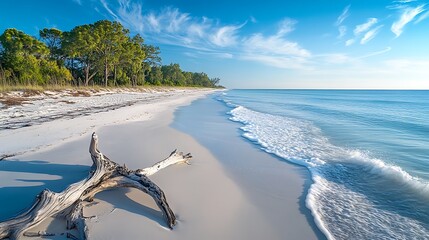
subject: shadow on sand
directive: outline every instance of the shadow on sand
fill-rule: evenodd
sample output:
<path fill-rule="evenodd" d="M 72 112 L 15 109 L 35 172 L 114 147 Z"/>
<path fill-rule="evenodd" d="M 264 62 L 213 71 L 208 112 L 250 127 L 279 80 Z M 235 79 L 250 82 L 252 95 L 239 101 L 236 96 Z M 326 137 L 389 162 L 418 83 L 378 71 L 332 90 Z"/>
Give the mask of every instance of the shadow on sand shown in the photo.
<path fill-rule="evenodd" d="M 73 183 L 81 180 L 88 176 L 90 166 L 58 164 L 39 160 L 23 161 L 15 159 L 13 160 L 4 160 L 0 162 L 0 174 L 10 174 L 13 178 L 0 183 L 0 214 L 0 221 L 6 220 L 17 215 L 30 207 L 36 197 L 42 190 L 47 189 L 56 192 L 60 192 Z M 15 178 L 15 173 L 17 173 Z"/>
<path fill-rule="evenodd" d="M 0 162 L 0 174 L 9 174 L 12 176 L 17 173 L 16 177 L 5 183 L 0 183 L 0 206 L 5 206 L 0 209 L 0 221 L 4 221 L 13 217 L 28 209 L 31 205 L 36 197 L 42 190 L 47 189 L 56 192 L 61 192 L 71 184 L 79 181 L 88 176 L 90 166 L 80 165 L 75 165 L 57 164 L 39 160 L 24 161 L 16 160 L 4 160 Z M 144 193 L 137 194 L 138 201 L 127 194 L 130 190 L 126 188 L 120 188 L 96 194 L 96 198 L 112 204 L 114 208 L 125 210 L 129 212 L 144 216 L 164 227 L 167 228 L 162 212 L 144 205 L 154 200 L 150 196 Z M 151 204 L 156 207 L 155 203 Z"/>
<path fill-rule="evenodd" d="M 114 209 L 122 209 L 128 212 L 136 214 L 147 218 L 157 223 L 164 228 L 168 228 L 163 215 L 156 205 L 153 199 L 148 195 L 142 192 L 134 195 L 134 197 L 128 194 L 132 190 L 128 188 L 118 188 L 102 192 L 96 195 L 96 198 L 109 203 L 112 204 Z M 154 205 L 155 209 L 149 206 Z"/>

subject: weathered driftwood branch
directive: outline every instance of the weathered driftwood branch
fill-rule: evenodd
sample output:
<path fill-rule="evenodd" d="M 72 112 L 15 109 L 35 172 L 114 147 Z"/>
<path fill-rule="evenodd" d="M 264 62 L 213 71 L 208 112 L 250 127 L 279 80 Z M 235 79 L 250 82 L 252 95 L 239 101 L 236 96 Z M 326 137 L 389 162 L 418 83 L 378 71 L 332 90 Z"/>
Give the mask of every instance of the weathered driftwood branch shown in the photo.
<path fill-rule="evenodd" d="M 100 192 L 109 189 L 119 187 L 130 187 L 138 189 L 150 195 L 155 201 L 163 213 L 169 228 L 172 228 L 176 222 L 176 217 L 167 202 L 164 192 L 153 182 L 147 177 L 160 170 L 174 164 L 181 163 L 187 163 L 192 158 L 189 153 L 185 155 L 176 151 L 172 152 L 169 157 L 148 168 L 135 170 L 131 170 L 112 161 L 104 155 L 98 149 L 98 136 L 93 132 L 89 150 L 93 163 L 89 176 L 85 179 L 79 182 L 73 184 L 63 191 L 59 193 L 55 193 L 49 190 L 43 190 L 36 198 L 32 206 L 25 212 L 11 219 L 0 223 L 0 239 L 6 238 L 15 239 L 24 236 L 50 236 L 50 233 L 42 232 L 30 232 L 29 229 L 39 224 L 48 217 L 53 216 L 62 216 L 66 218 L 67 222 L 67 229 L 77 229 L 79 236 L 77 237 L 67 232 L 67 237 L 77 239 L 88 239 L 89 232 L 83 212 L 83 206 L 82 201 L 92 201 L 95 195 Z"/>

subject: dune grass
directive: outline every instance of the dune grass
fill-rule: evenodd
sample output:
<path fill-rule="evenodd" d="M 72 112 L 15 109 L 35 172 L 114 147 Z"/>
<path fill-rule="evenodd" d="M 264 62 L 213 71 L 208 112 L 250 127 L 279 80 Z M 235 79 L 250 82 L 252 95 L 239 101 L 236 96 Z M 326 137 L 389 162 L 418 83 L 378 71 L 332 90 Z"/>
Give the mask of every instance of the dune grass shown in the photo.
<path fill-rule="evenodd" d="M 118 90 L 139 91 L 143 92 L 147 90 L 164 91 L 171 89 L 200 89 L 203 87 L 183 86 L 162 86 L 164 85 L 158 86 L 153 85 L 133 86 L 123 86 L 117 87 L 111 86 L 105 87 L 94 85 L 96 86 L 84 86 L 60 85 L 48 85 L 44 86 L 36 85 L 0 85 L 0 93 L 5 93 L 15 91 L 22 91 L 30 95 L 34 95 L 46 91 L 62 91 L 66 90 L 85 91 L 89 91 L 96 92 L 101 91 Z"/>

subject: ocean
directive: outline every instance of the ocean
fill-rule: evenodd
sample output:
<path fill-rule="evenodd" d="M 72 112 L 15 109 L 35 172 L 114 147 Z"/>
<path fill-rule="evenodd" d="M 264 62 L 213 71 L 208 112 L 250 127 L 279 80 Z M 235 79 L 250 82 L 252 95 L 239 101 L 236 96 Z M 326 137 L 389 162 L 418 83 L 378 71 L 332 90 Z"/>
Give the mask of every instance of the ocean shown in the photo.
<path fill-rule="evenodd" d="M 273 154 L 284 160 L 307 168 L 311 174 L 312 183 L 305 197 L 305 204 L 310 211 L 317 226 L 328 239 L 429 239 L 429 91 L 327 90 L 229 90 L 216 95 L 214 98 L 229 107 L 224 116 L 225 120 L 236 121 L 243 137 L 268 153 Z"/>

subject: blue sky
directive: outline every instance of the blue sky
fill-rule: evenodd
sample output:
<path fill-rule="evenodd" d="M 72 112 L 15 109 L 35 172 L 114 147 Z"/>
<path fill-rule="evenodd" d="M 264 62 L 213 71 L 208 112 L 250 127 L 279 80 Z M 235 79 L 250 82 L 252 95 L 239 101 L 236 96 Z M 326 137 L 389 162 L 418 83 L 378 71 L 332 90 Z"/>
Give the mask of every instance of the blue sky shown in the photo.
<path fill-rule="evenodd" d="M 16 28 L 32 35 L 37 35 L 40 28 L 55 27 L 66 31 L 77 25 L 91 23 L 101 19 L 107 19 L 119 21 L 133 33 L 140 33 L 147 43 L 160 46 L 164 65 L 175 62 L 180 64 L 184 70 L 208 73 L 212 77 L 221 77 L 221 83 L 230 88 L 322 88 L 429 89 L 429 2 L 414 0 L 362 0 L 358 1 L 296 0 L 267 0 L 263 1 L 227 0 L 208 1 L 194 0 L 47 0 L 40 1 L 28 0 L 0 1 L 0 31 L 9 28 Z"/>

